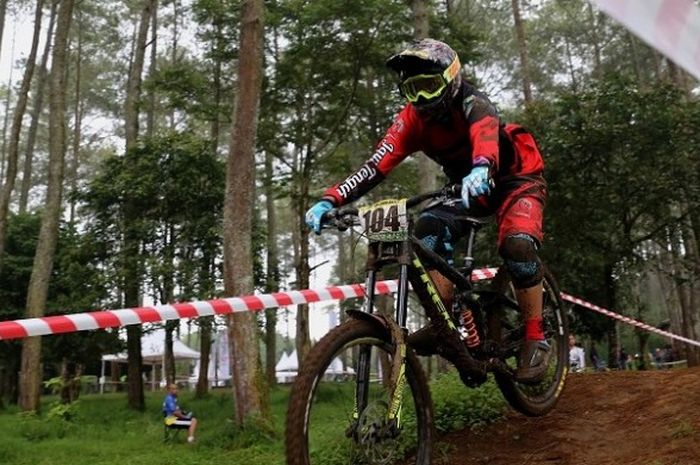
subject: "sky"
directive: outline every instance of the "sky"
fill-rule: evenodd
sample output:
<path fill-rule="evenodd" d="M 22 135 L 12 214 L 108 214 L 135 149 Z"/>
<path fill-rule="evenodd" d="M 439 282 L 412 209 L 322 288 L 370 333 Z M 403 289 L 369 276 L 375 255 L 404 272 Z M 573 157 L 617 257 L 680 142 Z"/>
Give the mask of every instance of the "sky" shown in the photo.
<path fill-rule="evenodd" d="M 14 36 L 14 50 L 15 62 L 21 58 L 26 58 L 31 47 L 33 27 L 33 17 L 28 14 L 22 14 L 16 15 L 8 11 L 4 30 L 0 60 L 0 82 L 7 83 L 10 77 L 13 40 Z M 18 82 L 22 76 L 22 69 L 15 69 L 13 72 L 13 82 Z"/>

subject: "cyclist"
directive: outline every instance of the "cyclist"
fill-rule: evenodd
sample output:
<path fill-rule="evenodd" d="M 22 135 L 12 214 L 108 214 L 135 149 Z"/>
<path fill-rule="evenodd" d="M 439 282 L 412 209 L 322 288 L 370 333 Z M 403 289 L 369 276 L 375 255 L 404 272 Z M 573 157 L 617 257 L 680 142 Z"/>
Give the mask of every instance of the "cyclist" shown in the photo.
<path fill-rule="evenodd" d="M 517 298 L 525 323 L 525 341 L 520 354 L 516 378 L 524 382 L 537 382 L 545 373 L 551 350 L 545 339 L 542 322 L 542 290 L 543 270 L 537 251 L 543 239 L 542 222 L 547 187 L 543 178 L 543 161 L 532 135 L 519 125 L 502 123 L 494 106 L 487 96 L 461 77 L 461 66 L 457 53 L 445 43 L 430 38 L 411 43 L 405 50 L 389 58 L 387 65 L 398 74 L 400 93 L 407 101 L 371 157 L 355 173 L 326 190 L 322 198 L 309 209 L 306 215 L 306 224 L 318 234 L 321 230 L 323 214 L 333 208 L 358 199 L 383 180 L 391 170 L 410 154 L 421 151 L 442 166 L 444 172 L 451 182 L 462 184 L 461 200 L 435 206 L 422 213 L 415 224 L 415 234 L 425 244 L 448 261 L 452 261 L 452 243 L 466 232 L 458 217 L 466 215 L 481 216 L 495 214 L 498 226 L 498 250 L 513 281 Z M 449 309 L 453 299 L 453 284 L 435 270 L 429 273 L 446 305 Z"/>

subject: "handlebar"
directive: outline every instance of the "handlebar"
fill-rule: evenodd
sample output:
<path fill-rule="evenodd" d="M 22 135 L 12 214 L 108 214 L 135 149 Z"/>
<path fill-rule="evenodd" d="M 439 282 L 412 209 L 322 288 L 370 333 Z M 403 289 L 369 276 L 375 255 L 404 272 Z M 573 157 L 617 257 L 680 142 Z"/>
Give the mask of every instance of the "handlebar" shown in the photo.
<path fill-rule="evenodd" d="M 411 208 L 421 203 L 426 200 L 438 198 L 443 198 L 447 199 L 458 198 L 461 196 L 461 192 L 462 184 L 451 184 L 445 186 L 441 189 L 421 194 L 407 199 L 406 204 L 407 208 Z"/>
<path fill-rule="evenodd" d="M 330 228 L 337 229 L 340 231 L 344 231 L 356 224 L 358 213 L 358 207 L 344 206 L 345 207 L 335 208 L 323 214 L 322 219 L 322 223 L 326 229 Z M 411 197 L 406 200 L 406 208 L 412 208 L 427 200 L 439 198 L 450 199 L 461 197 L 461 184 L 449 184 L 438 190 L 424 193 Z"/>

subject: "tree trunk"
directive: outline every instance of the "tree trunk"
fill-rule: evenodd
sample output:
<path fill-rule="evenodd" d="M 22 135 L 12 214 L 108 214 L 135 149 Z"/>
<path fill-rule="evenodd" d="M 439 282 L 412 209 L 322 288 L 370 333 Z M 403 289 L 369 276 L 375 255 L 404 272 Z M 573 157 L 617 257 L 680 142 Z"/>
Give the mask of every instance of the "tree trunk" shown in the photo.
<path fill-rule="evenodd" d="M 20 88 L 17 103 L 14 110 L 7 154 L 7 167 L 6 176 L 0 192 L 0 270 L 2 267 L 2 259 L 4 255 L 9 206 L 16 179 L 19 154 L 19 142 L 22 123 L 27 104 L 28 96 L 35 67 L 41 27 L 43 0 L 38 0 L 35 9 L 34 29 L 31 47 Z"/>
<path fill-rule="evenodd" d="M 127 90 L 125 106 L 125 135 L 127 151 L 135 145 L 138 137 L 139 125 L 139 117 L 138 104 L 141 94 L 141 86 L 146 44 L 152 0 L 144 1 L 144 7 L 141 13 L 138 30 L 134 46 L 134 52 L 127 83 Z M 135 232 L 129 230 L 131 224 L 138 216 L 140 212 L 136 211 L 125 212 L 125 226 L 126 230 L 124 238 L 125 267 L 124 274 L 124 295 L 125 305 L 129 307 L 137 307 L 140 303 L 139 240 Z M 128 404 L 130 408 L 137 410 L 145 410 L 142 373 L 141 336 L 141 327 L 137 325 L 127 326 L 128 384 Z"/>
<path fill-rule="evenodd" d="M 7 0 L 0 0 L 0 53 L 2 50 L 2 41 L 4 30 L 7 6 Z"/>
<path fill-rule="evenodd" d="M 216 49 L 215 58 L 213 82 L 214 88 L 214 105 L 215 113 L 210 126 L 210 137 L 213 151 L 216 155 L 219 147 L 220 127 L 220 110 L 222 90 L 221 88 L 222 58 L 221 50 L 223 46 L 221 37 L 222 33 L 222 27 L 221 20 L 217 18 L 215 21 L 216 35 L 214 40 Z"/>
<path fill-rule="evenodd" d="M 61 383 L 59 395 L 62 404 L 70 404 L 70 398 L 68 386 L 70 381 L 69 364 L 68 360 L 64 357 L 61 362 L 60 375 Z"/>
<path fill-rule="evenodd" d="M 66 110 L 66 84 L 65 77 L 67 42 L 71 22 L 74 0 L 65 0 L 61 3 L 58 13 L 55 43 L 53 53 L 50 86 L 49 150 L 48 183 L 44 209 L 29 287 L 27 294 L 26 317 L 42 317 L 46 303 L 57 239 L 61 208 L 62 187 L 66 146 L 65 114 Z M 39 406 L 39 399 L 41 384 L 41 340 L 38 336 L 23 340 L 20 389 L 20 407 L 24 410 L 37 410 Z"/>
<path fill-rule="evenodd" d="M 5 409 L 4 398 L 5 400 L 6 382 L 6 369 L 4 365 L 0 364 L 0 411 L 3 411 Z"/>
<path fill-rule="evenodd" d="M 164 353 L 163 357 L 164 361 L 164 370 L 166 383 L 169 385 L 176 382 L 176 371 L 174 353 L 173 349 L 174 337 L 173 335 L 178 325 L 180 320 L 173 320 L 165 322 L 165 330 Z"/>
<path fill-rule="evenodd" d="M 152 0 L 151 9 L 151 31 L 150 52 L 149 77 L 154 79 L 157 65 L 157 28 L 158 22 L 157 18 L 158 2 L 157 0 Z M 148 96 L 147 122 L 146 127 L 146 134 L 149 138 L 153 136 L 155 129 L 155 118 L 156 96 L 155 89 L 151 89 Z"/>
<path fill-rule="evenodd" d="M 70 398 L 71 402 L 75 402 L 79 399 L 81 388 L 81 377 L 84 371 L 84 364 L 76 363 L 74 368 L 73 377 L 70 384 L 69 393 Z"/>
<path fill-rule="evenodd" d="M 567 60 L 568 67 L 571 80 L 571 88 L 574 93 L 578 93 L 578 82 L 576 76 L 570 44 L 568 37 L 564 37 L 565 44 L 565 48 Z"/>
<path fill-rule="evenodd" d="M 142 74 L 143 70 L 147 37 L 152 4 L 154 0 L 149 0 L 144 3 L 144 7 L 141 13 L 137 35 L 134 50 L 134 55 L 129 74 L 127 85 L 127 90 L 125 106 L 125 129 L 126 149 L 128 150 L 135 144 L 138 137 L 139 127 L 139 112 L 138 105 L 141 95 Z"/>
<path fill-rule="evenodd" d="M 75 79 L 74 112 L 73 142 L 72 151 L 73 158 L 69 170 L 69 177 L 72 193 L 77 191 L 79 160 L 83 108 L 80 89 L 81 83 L 82 47 L 82 33 L 83 35 L 82 14 L 79 8 L 77 11 L 77 41 Z M 74 224 L 76 204 L 75 196 L 71 196 L 70 202 L 69 219 L 69 223 L 72 227 Z"/>
<path fill-rule="evenodd" d="M 429 37 L 430 32 L 429 29 L 429 17 L 428 13 L 429 3 L 427 0 L 410 0 L 410 5 L 413 17 L 414 32 L 413 37 L 418 40 Z"/>
<path fill-rule="evenodd" d="M 2 145 L 0 155 L 0 179 L 4 177 L 7 143 L 7 133 L 11 112 L 10 110 L 12 98 L 13 78 L 15 54 L 16 34 L 16 26 L 14 26 L 10 54 L 10 69 L 7 87 L 7 92 L 4 109 L 5 114 L 3 119 L 2 136 Z"/>
<path fill-rule="evenodd" d="M 309 289 L 310 277 L 309 254 L 309 230 L 305 223 L 304 218 L 305 211 L 308 209 L 308 179 L 302 179 L 302 195 L 297 203 L 297 226 L 299 233 L 299 252 L 296 263 L 297 289 Z M 303 364 L 306 357 L 311 348 L 311 344 L 309 328 L 309 308 L 308 304 L 297 305 L 296 326 L 296 340 L 295 340 L 299 366 Z"/>
<path fill-rule="evenodd" d="M 594 66 L 593 71 L 593 75 L 598 79 L 602 78 L 602 65 L 600 40 L 598 32 L 599 28 L 599 22 L 602 15 L 596 16 L 592 4 L 590 2 L 587 6 L 589 15 L 591 40 L 593 45 L 593 60 Z"/>
<path fill-rule="evenodd" d="M 682 334 L 682 317 L 680 307 L 679 296 L 677 288 L 675 284 L 675 258 L 671 252 L 673 240 L 670 231 L 667 235 L 667 241 L 659 249 L 659 253 L 660 263 L 656 271 L 662 291 L 670 324 L 670 332 L 677 334 Z M 674 340 L 670 340 L 671 344 L 677 349 L 678 343 Z"/>
<path fill-rule="evenodd" d="M 700 278 L 697 274 L 699 268 L 696 264 L 700 263 L 700 256 L 696 247 L 696 242 L 693 229 L 688 219 L 684 219 L 681 224 L 682 239 L 682 243 L 684 250 L 684 259 L 680 265 L 683 269 L 682 274 L 682 281 L 678 282 L 683 320 L 683 330 L 682 335 L 693 340 L 698 340 L 698 336 L 695 329 L 698 316 L 697 306 L 698 302 L 698 295 L 700 284 Z M 687 362 L 689 367 L 696 366 L 700 363 L 698 351 L 694 346 L 686 345 L 685 349 Z M 676 252 L 680 255 L 680 250 Z"/>
<path fill-rule="evenodd" d="M 608 367 L 613 368 L 617 366 L 618 355 L 617 352 L 620 348 L 617 336 L 617 325 L 616 320 L 609 319 L 608 322 L 606 334 L 608 341 Z M 616 311 L 616 289 L 614 277 L 614 264 L 607 264 L 605 267 L 605 303 L 608 309 L 612 311 Z"/>
<path fill-rule="evenodd" d="M 632 62 L 635 77 L 640 88 L 641 89 L 647 89 L 647 81 L 645 73 L 643 69 L 639 55 L 638 43 L 636 38 L 628 31 L 624 34 L 628 43 L 630 52 L 630 58 Z"/>
<path fill-rule="evenodd" d="M 11 76 L 13 71 L 10 71 L 10 77 L 8 85 L 8 96 L 7 103 L 5 107 L 5 114 L 3 130 L 2 158 L 4 163 L 7 124 L 9 120 L 9 105 L 12 82 Z M 0 0 L 0 53 L 1 53 L 6 14 L 7 8 L 7 0 Z M 13 40 L 13 50 L 10 62 L 13 67 L 14 56 L 14 37 Z"/>
<path fill-rule="evenodd" d="M 172 36 L 171 59 L 171 63 L 172 65 L 176 64 L 178 60 L 177 53 L 178 46 L 179 22 L 180 18 L 179 5 L 179 0 L 173 0 L 172 4 L 173 6 L 173 27 Z M 175 118 L 175 110 L 171 109 L 169 117 L 170 121 L 170 130 L 174 131 L 176 125 Z"/>
<path fill-rule="evenodd" d="M 200 369 L 196 386 L 195 397 L 200 399 L 206 396 L 209 389 L 208 368 L 210 363 L 212 343 L 212 335 L 213 317 L 203 317 L 198 320 L 200 331 Z"/>
<path fill-rule="evenodd" d="M 273 154 L 266 150 L 265 157 L 265 187 L 267 222 L 267 238 L 266 289 L 268 293 L 277 291 L 279 284 L 279 269 L 277 245 L 277 226 L 274 193 L 273 170 Z M 265 310 L 265 336 L 266 358 L 266 377 L 269 385 L 273 386 L 276 382 L 275 370 L 276 362 L 276 341 L 277 335 L 276 331 L 277 315 L 278 308 L 270 308 Z"/>
<path fill-rule="evenodd" d="M 23 173 L 20 192 L 19 203 L 19 212 L 22 213 L 26 212 L 31 184 L 33 157 L 39 121 L 43 110 L 44 96 L 48 75 L 47 68 L 56 16 L 58 2 L 52 2 L 49 25 L 46 35 L 44 47 L 42 55 L 41 64 L 38 70 L 34 93 L 34 100 L 31 115 L 31 122 L 28 130 L 24 158 Z"/>
<path fill-rule="evenodd" d="M 175 260 L 174 253 L 175 235 L 174 226 L 171 224 L 165 228 L 165 236 L 164 240 L 165 248 L 163 255 L 163 260 L 165 264 L 162 280 L 162 288 L 161 302 L 164 304 L 171 304 L 174 300 L 174 274 Z M 176 370 L 173 346 L 173 334 L 179 326 L 180 320 L 173 320 L 165 322 L 164 361 L 165 378 L 168 384 L 175 383 L 176 375 Z"/>
<path fill-rule="evenodd" d="M 529 57 L 527 41 L 525 31 L 524 22 L 521 16 L 520 7 L 520 0 L 511 0 L 517 41 L 518 45 L 521 63 L 521 70 L 524 101 L 526 106 L 529 106 L 532 102 L 531 80 L 529 66 Z"/>
<path fill-rule="evenodd" d="M 226 191 L 224 211 L 224 279 L 226 295 L 233 296 L 250 294 L 253 290 L 252 226 L 255 185 L 255 148 L 262 77 L 264 6 L 263 0 L 247 0 L 242 3 L 241 12 L 240 52 L 238 66 L 238 87 L 234 103 L 233 122 L 226 172 Z M 228 317 L 236 423 L 242 427 L 247 419 L 263 414 L 257 331 L 254 315 L 250 312 L 238 312 Z"/>

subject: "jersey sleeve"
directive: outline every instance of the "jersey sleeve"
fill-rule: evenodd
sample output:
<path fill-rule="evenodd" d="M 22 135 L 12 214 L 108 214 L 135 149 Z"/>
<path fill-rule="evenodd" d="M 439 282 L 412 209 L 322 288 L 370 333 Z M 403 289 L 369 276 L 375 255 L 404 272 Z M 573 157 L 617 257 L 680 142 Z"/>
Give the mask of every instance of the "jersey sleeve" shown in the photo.
<path fill-rule="evenodd" d="M 322 199 L 331 201 L 336 207 L 349 203 L 360 198 L 381 182 L 389 173 L 395 167 L 410 154 L 417 151 L 414 141 L 416 128 L 416 119 L 412 116 L 409 105 L 398 114 L 393 123 L 375 149 L 374 153 L 360 168 L 341 182 L 334 185 L 325 191 Z"/>
<path fill-rule="evenodd" d="M 492 171 L 497 171 L 499 164 L 499 131 L 500 121 L 495 107 L 485 96 L 479 95 L 470 95 L 465 102 L 465 112 L 469 126 L 469 134 L 472 147 L 472 163 L 474 166 L 488 163 L 491 167 Z"/>
<path fill-rule="evenodd" d="M 163 409 L 165 411 L 166 415 L 172 415 L 177 409 L 177 403 L 174 397 L 169 395 L 165 397 Z"/>

